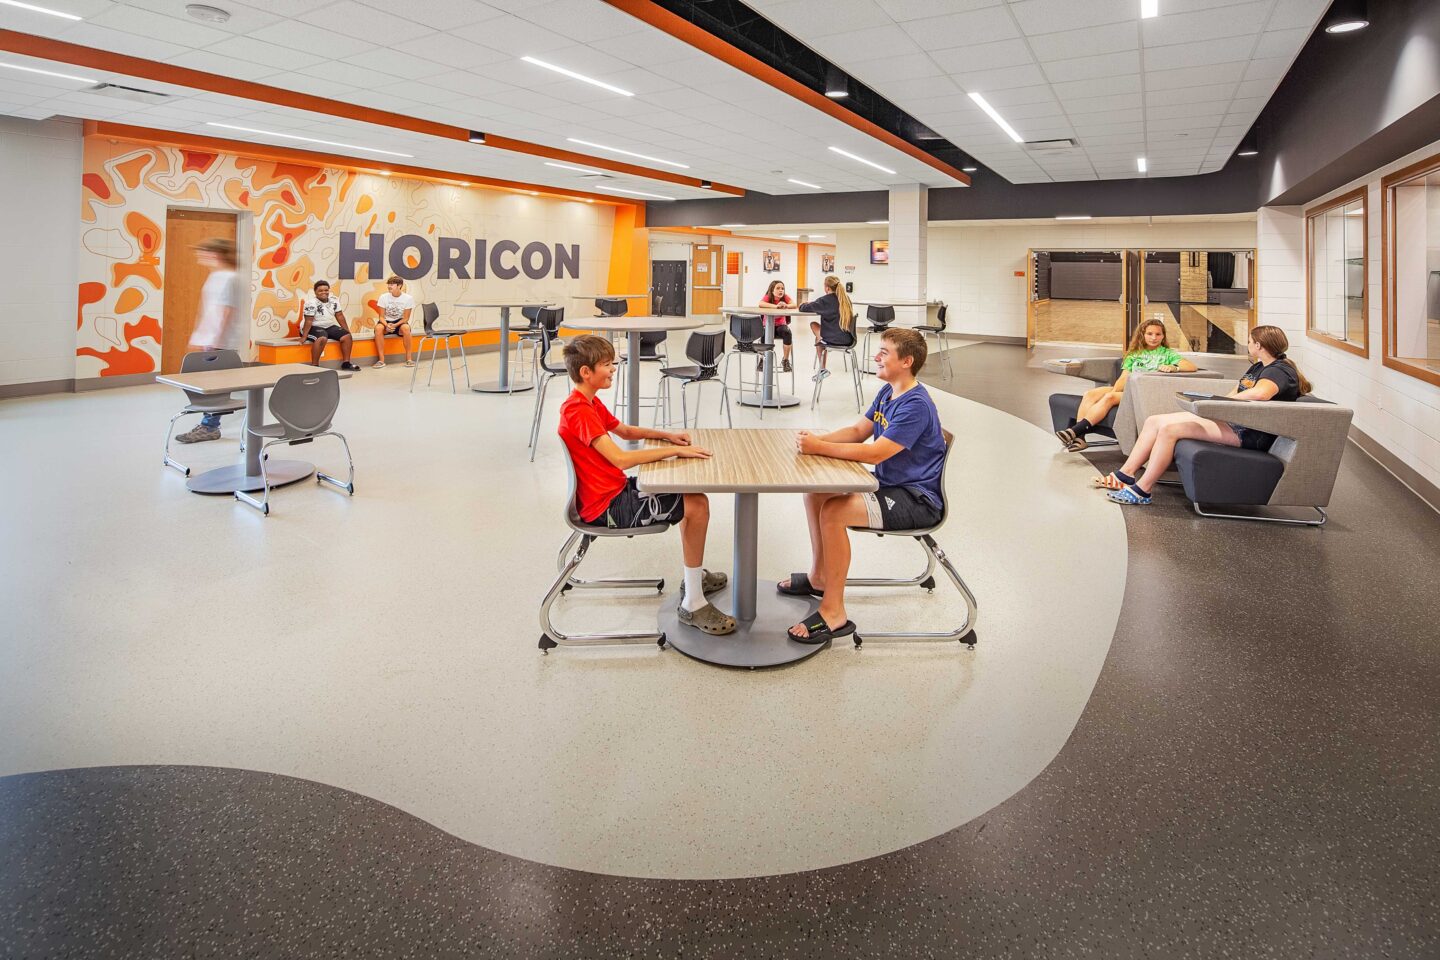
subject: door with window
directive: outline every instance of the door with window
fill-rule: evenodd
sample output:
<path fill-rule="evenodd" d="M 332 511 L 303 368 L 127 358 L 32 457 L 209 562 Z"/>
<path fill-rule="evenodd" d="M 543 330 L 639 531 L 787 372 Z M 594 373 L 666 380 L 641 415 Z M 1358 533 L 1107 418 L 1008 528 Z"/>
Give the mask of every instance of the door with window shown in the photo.
<path fill-rule="evenodd" d="M 237 240 L 237 213 L 223 211 L 170 209 L 166 216 L 161 373 L 178 373 L 184 356 L 189 350 L 189 341 L 198 318 L 202 290 L 210 271 L 199 264 L 194 247 L 205 240 L 219 238 Z M 236 322 L 244 322 L 244 318 L 236 318 Z"/>

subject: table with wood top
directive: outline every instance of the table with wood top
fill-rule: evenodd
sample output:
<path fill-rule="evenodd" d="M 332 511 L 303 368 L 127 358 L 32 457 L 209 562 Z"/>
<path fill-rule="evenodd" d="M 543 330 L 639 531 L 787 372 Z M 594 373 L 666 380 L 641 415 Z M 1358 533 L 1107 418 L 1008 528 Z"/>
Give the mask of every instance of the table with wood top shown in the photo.
<path fill-rule="evenodd" d="M 816 313 L 771 305 L 758 305 L 754 307 L 721 306 L 720 312 L 725 315 L 761 315 L 764 324 L 763 342 L 771 347 L 762 354 L 763 368 L 760 394 L 741 392 L 738 402 L 743 405 L 775 408 L 795 406 L 800 403 L 799 397 L 778 394 L 773 353 L 775 317 L 819 316 Z"/>
<path fill-rule="evenodd" d="M 456 308 L 498 308 L 500 312 L 500 334 L 499 375 L 496 380 L 484 381 L 472 385 L 471 391 L 485 393 L 509 393 L 533 389 L 534 383 L 511 383 L 509 369 L 510 337 L 510 308 L 525 308 L 529 307 L 542 308 L 553 306 L 554 300 L 533 300 L 510 300 L 455 303 Z"/>
<path fill-rule="evenodd" d="M 797 453 L 794 429 L 699 429 L 690 431 L 693 443 L 712 451 L 711 459 L 669 459 L 640 466 L 638 486 L 642 493 L 731 493 L 735 495 L 734 542 L 731 580 L 726 593 L 716 594 L 711 601 L 737 618 L 737 631 L 725 636 L 712 636 L 680 622 L 675 608 L 668 605 L 661 610 L 660 627 L 670 644 L 690 657 L 720 665 L 755 668 L 795 662 L 811 656 L 824 645 L 799 643 L 788 636 L 788 629 L 815 611 L 818 601 L 776 593 L 774 581 L 759 581 L 757 568 L 759 493 L 801 494 L 811 492 L 856 493 L 876 490 L 876 478 L 859 463 Z M 803 506 L 798 497 L 793 499 L 796 526 L 802 525 Z M 797 557 L 797 566 L 808 566 L 808 557 Z M 664 441 L 647 441 L 648 446 L 664 445 Z"/>
<path fill-rule="evenodd" d="M 186 486 L 193 492 L 208 494 L 232 494 L 237 491 L 251 492 L 263 489 L 265 485 L 260 466 L 261 439 L 249 435 L 248 431 L 258 429 L 264 424 L 265 392 L 284 376 L 315 374 L 319 368 L 308 364 L 292 363 L 184 373 L 163 374 L 156 377 L 157 382 L 177 387 L 192 393 L 210 396 L 228 394 L 240 390 L 248 391 L 245 425 L 247 431 L 243 464 L 218 468 L 190 477 Z M 269 460 L 266 468 L 272 488 L 302 480 L 315 472 L 313 463 L 295 460 Z M 346 371 L 335 371 L 341 379 L 349 379 L 353 373 Z"/>
<path fill-rule="evenodd" d="M 665 332 L 695 329 L 706 325 L 706 320 L 700 318 L 653 316 L 626 316 L 622 317 L 588 317 L 566 320 L 562 325 L 575 329 L 605 332 L 622 332 L 627 335 L 628 353 L 630 360 L 627 364 L 626 409 L 623 414 L 616 413 L 626 424 L 637 425 L 639 420 L 640 366 L 639 359 L 641 352 L 640 336 L 646 333 Z"/>

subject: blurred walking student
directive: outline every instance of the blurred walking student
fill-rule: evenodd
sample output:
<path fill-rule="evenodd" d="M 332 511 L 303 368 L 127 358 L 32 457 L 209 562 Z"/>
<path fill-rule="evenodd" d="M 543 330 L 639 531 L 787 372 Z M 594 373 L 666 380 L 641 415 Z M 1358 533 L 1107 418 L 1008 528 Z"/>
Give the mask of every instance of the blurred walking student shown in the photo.
<path fill-rule="evenodd" d="M 823 282 L 825 294 L 816 300 L 801 304 L 799 310 L 820 314 L 820 322 L 812 321 L 810 325 L 816 337 L 816 348 L 819 368 L 812 379 L 819 380 L 829 375 L 826 363 L 828 355 L 823 346 L 852 346 L 856 341 L 854 332 L 855 318 L 851 301 L 837 275 L 826 276 Z"/>
<path fill-rule="evenodd" d="M 235 241 L 225 238 L 211 238 L 194 247 L 198 264 L 210 271 L 201 293 L 197 319 L 189 344 L 193 351 L 204 351 L 226 349 L 244 350 L 248 346 L 244 326 L 238 318 L 237 259 Z M 220 439 L 221 414 L 207 413 L 196 427 L 175 437 L 178 442 L 193 443 Z"/>

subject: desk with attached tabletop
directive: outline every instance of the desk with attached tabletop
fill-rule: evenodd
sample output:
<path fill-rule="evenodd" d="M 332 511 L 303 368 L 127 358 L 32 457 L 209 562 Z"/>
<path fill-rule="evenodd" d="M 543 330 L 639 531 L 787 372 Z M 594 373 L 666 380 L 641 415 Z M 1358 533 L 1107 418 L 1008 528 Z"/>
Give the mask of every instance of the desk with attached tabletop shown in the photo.
<path fill-rule="evenodd" d="M 877 490 L 875 477 L 859 463 L 798 453 L 794 429 L 699 429 L 690 431 L 693 443 L 712 452 L 711 459 L 672 459 L 641 465 L 637 484 L 642 493 L 731 493 L 735 495 L 734 544 L 731 580 L 726 592 L 711 598 L 721 610 L 727 607 L 738 622 L 735 633 L 715 637 L 681 623 L 673 606 L 661 610 L 660 627 L 670 644 L 690 657 L 714 664 L 754 668 L 792 663 L 810 657 L 824 645 L 797 642 L 788 636 L 787 629 L 812 614 L 819 604 L 809 599 L 778 594 L 773 581 L 757 579 L 758 499 L 760 493 L 801 494 L 811 492 L 854 493 Z M 801 522 L 803 506 L 798 496 L 792 498 L 797 525 Z M 647 446 L 664 445 L 662 441 L 647 441 Z"/>
<path fill-rule="evenodd" d="M 285 376 L 315 374 L 318 368 L 310 364 L 291 363 L 185 373 L 162 374 L 156 377 L 157 382 L 177 387 L 191 393 L 203 395 L 218 395 L 247 390 L 245 452 L 243 464 L 213 469 L 189 478 L 186 486 L 193 492 L 208 494 L 232 494 L 237 491 L 251 492 L 265 489 L 260 466 L 260 453 L 263 442 L 248 433 L 264 424 L 265 392 Z M 310 462 L 293 460 L 270 460 L 266 466 L 272 488 L 295 482 L 310 476 L 316 468 Z M 348 371 L 335 371 L 342 380 L 353 375 Z"/>
<path fill-rule="evenodd" d="M 565 321 L 563 325 L 575 329 L 605 332 L 624 332 L 627 336 L 629 361 L 626 371 L 626 410 L 624 414 L 617 414 L 626 424 L 637 425 L 639 420 L 639 400 L 641 335 L 647 333 L 665 332 L 695 329 L 706 325 L 706 321 L 698 318 L 643 316 L 626 316 L 622 317 L 585 317 Z"/>
<path fill-rule="evenodd" d="M 775 408 L 795 406 L 801 402 L 798 397 L 778 394 L 773 354 L 775 317 L 817 317 L 816 313 L 795 308 L 788 308 L 769 305 L 758 305 L 754 307 L 722 306 L 719 311 L 725 315 L 760 315 L 764 324 L 763 341 L 767 346 L 762 356 L 763 367 L 760 394 L 742 392 L 738 401 L 741 405 Z"/>
<path fill-rule="evenodd" d="M 553 306 L 554 300 L 507 300 L 505 301 L 491 301 L 456 303 L 456 308 L 498 308 L 500 312 L 500 335 L 499 374 L 498 379 L 474 384 L 471 388 L 474 392 L 489 393 L 508 393 L 533 389 L 533 383 L 521 384 L 512 384 L 510 380 L 509 367 L 510 339 L 510 308 L 525 308 L 530 307 L 543 308 Z"/>

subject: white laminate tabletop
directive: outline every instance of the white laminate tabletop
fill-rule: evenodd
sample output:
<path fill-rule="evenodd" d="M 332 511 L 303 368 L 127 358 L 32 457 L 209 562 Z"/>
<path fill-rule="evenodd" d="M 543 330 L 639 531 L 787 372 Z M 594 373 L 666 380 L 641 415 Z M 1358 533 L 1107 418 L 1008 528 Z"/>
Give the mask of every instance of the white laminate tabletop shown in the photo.
<path fill-rule="evenodd" d="M 239 390 L 246 390 L 273 387 L 278 380 L 286 376 L 300 374 L 311 374 L 322 372 L 322 368 L 300 363 L 261 365 L 221 370 L 213 370 L 185 373 L 162 374 L 156 377 L 157 382 L 177 387 L 193 393 L 205 395 L 224 394 Z M 351 371 L 333 370 L 342 379 L 348 379 L 353 375 Z"/>
<path fill-rule="evenodd" d="M 640 489 L 647 493 L 720 492 L 749 493 L 772 492 L 868 492 L 877 489 L 877 479 L 858 462 L 797 453 L 795 429 L 782 429 L 691 429 L 692 443 L 710 450 L 710 459 L 676 458 L 640 465 L 638 481 Z M 669 445 L 664 441 L 646 441 L 646 448 Z M 797 501 L 795 506 L 797 523 L 802 507 Z"/>
<path fill-rule="evenodd" d="M 939 305 L 940 301 L 928 300 L 911 300 L 889 299 L 863 300 L 852 299 L 852 304 L 866 306 L 887 306 L 920 307 L 934 305 Z"/>
<path fill-rule="evenodd" d="M 630 333 L 642 333 L 686 330 L 699 328 L 709 324 L 709 320 L 692 317 L 654 316 L 625 316 L 623 317 L 579 317 L 563 321 L 562 326 L 578 329 Z"/>
<path fill-rule="evenodd" d="M 754 306 L 721 306 L 718 311 L 723 314 L 765 315 L 770 316 L 819 316 L 812 311 L 804 311 L 796 307 L 789 308 L 770 305 L 758 305 Z"/>
<path fill-rule="evenodd" d="M 458 302 L 453 306 L 468 308 L 515 307 L 548 307 L 554 304 L 555 300 L 499 300 L 497 301 L 467 302 Z"/>

